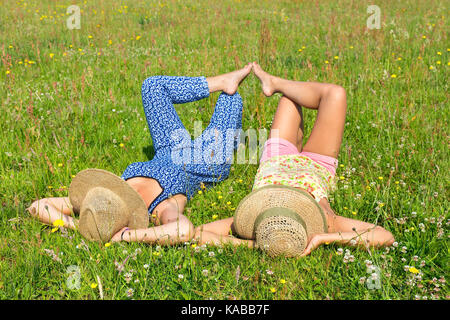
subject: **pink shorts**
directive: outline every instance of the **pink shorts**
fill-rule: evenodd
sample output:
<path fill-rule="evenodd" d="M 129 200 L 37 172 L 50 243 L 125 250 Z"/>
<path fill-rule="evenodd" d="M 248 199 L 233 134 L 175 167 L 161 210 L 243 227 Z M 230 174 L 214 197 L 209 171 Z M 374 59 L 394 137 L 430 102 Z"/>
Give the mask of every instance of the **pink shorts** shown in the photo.
<path fill-rule="evenodd" d="M 306 156 L 320 165 L 324 167 L 334 176 L 336 172 L 338 161 L 336 158 L 315 153 L 309 152 L 299 152 L 296 146 L 287 140 L 280 138 L 272 138 L 267 140 L 264 146 L 263 153 L 259 162 L 263 162 L 274 156 L 289 155 L 295 154 L 298 155 Z"/>

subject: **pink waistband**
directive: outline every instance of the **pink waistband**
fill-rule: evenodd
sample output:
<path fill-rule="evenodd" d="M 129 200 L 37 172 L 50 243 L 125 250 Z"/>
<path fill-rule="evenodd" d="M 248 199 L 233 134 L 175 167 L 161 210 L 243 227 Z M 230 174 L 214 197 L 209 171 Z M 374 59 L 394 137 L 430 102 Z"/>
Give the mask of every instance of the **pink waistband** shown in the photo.
<path fill-rule="evenodd" d="M 259 162 L 263 162 L 274 156 L 289 155 L 295 154 L 296 155 L 302 155 L 306 156 L 320 165 L 326 168 L 334 177 L 338 163 L 338 161 L 336 158 L 316 153 L 308 152 L 299 152 L 296 146 L 287 140 L 280 138 L 272 138 L 267 140 L 264 146 L 263 153 Z"/>

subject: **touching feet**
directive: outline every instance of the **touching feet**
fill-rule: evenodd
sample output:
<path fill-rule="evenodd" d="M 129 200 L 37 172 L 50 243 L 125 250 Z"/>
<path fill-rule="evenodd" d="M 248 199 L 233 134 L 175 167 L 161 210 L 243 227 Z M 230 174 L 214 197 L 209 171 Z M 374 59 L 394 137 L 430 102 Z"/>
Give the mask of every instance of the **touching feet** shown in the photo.
<path fill-rule="evenodd" d="M 271 96 L 276 92 L 274 82 L 276 78 L 263 70 L 259 64 L 255 62 L 251 62 L 242 68 L 228 73 L 213 77 L 208 77 L 207 79 L 210 92 L 221 91 L 229 95 L 235 94 L 240 84 L 248 75 L 252 70 L 257 78 L 261 81 L 263 93 L 267 96 Z"/>
<path fill-rule="evenodd" d="M 275 91 L 274 85 L 273 83 L 274 77 L 268 73 L 264 71 L 258 63 L 254 62 L 252 64 L 253 71 L 257 78 L 261 81 L 263 93 L 268 97 L 272 95 Z"/>

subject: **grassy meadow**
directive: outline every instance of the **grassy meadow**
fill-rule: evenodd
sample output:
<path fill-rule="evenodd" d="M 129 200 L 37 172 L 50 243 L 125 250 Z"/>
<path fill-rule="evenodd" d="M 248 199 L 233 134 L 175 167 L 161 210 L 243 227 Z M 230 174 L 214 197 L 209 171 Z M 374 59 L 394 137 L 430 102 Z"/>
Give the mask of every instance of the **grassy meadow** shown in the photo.
<path fill-rule="evenodd" d="M 103 1 L 1 0 L 0 5 L 0 115 L 2 131 L 0 142 L 0 299 L 429 299 L 448 299 L 449 253 L 449 128 L 448 85 L 450 62 L 448 1 L 352 1 L 348 0 L 300 1 L 145 1 L 141 0 Z M 378 224 L 392 232 L 397 240 L 392 247 L 369 251 L 330 244 L 319 248 L 305 259 L 271 258 L 262 252 L 241 247 L 203 247 L 190 243 L 169 247 L 123 242 L 107 246 L 85 242 L 77 232 L 53 229 L 31 218 L 25 209 L 36 199 L 55 196 L 66 196 L 72 177 L 85 168 L 102 168 L 121 175 L 129 163 L 149 160 L 153 155 L 151 139 L 143 111 L 140 91 L 143 80 L 152 75 L 212 76 L 239 68 L 249 61 L 257 61 L 270 73 L 290 79 L 336 83 L 347 89 L 348 113 L 337 173 L 337 190 L 331 194 L 331 205 L 338 214 Z M 188 203 L 186 214 L 195 225 L 232 216 L 241 199 L 251 191 L 257 164 L 235 164 L 227 180 L 195 197 Z M 250 75 L 241 85 L 239 91 L 244 101 L 243 128 L 269 129 L 280 96 L 264 97 L 257 77 Z M 212 114 L 218 92 L 206 99 L 175 107 L 185 125 L 192 134 L 195 121 L 202 121 L 204 129 Z M 381 9 L 381 29 L 369 29 L 367 7 L 374 3 Z M 67 8 L 70 4 L 80 7 L 80 29 L 69 30 Z M 316 113 L 305 109 L 305 137 L 310 132 Z M 371 287 L 371 271 L 377 269 L 379 277 L 378 287 Z"/>

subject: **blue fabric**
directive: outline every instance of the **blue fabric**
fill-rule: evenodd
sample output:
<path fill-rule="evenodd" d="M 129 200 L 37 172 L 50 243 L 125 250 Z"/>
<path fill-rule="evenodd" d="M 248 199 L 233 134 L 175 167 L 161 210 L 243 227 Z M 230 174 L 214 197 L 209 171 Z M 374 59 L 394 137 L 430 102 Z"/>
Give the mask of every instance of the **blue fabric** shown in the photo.
<path fill-rule="evenodd" d="M 181 104 L 199 100 L 209 96 L 209 88 L 205 77 L 152 76 L 144 81 L 142 87 L 142 98 L 144 110 L 155 150 L 155 156 L 151 161 L 131 163 L 121 176 L 125 180 L 138 176 L 152 178 L 158 181 L 163 190 L 148 208 L 150 214 L 159 203 L 176 194 L 185 194 L 189 200 L 200 188 L 202 183 L 208 187 L 227 178 L 230 170 L 234 150 L 238 144 L 240 131 L 242 124 L 242 99 L 237 92 L 233 95 L 221 93 L 217 101 L 210 123 L 200 136 L 193 140 L 179 118 L 173 104 Z"/>

